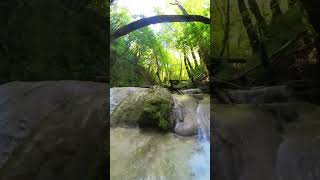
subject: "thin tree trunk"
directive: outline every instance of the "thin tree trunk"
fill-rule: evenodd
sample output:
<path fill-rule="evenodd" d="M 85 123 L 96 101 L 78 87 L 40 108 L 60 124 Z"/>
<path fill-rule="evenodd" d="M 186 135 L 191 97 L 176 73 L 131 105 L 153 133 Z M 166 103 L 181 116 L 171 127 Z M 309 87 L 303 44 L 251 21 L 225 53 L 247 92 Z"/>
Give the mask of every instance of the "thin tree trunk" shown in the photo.
<path fill-rule="evenodd" d="M 194 50 L 191 48 L 190 47 L 191 52 L 195 65 L 195 67 L 198 67 L 198 63 Z"/>
<path fill-rule="evenodd" d="M 179 80 L 181 80 L 182 74 L 182 65 L 183 63 L 181 59 L 180 64 L 180 69 Z"/>
<path fill-rule="evenodd" d="M 193 67 L 186 53 L 187 52 L 184 52 L 186 59 L 188 65 L 191 72 L 193 72 Z"/>
<path fill-rule="evenodd" d="M 158 78 L 160 85 L 162 84 L 161 80 L 160 71 L 161 73 L 161 68 L 159 64 L 158 58 L 154 50 L 153 51 L 155 58 L 155 62 L 157 67 L 157 71 L 156 74 Z"/>
<path fill-rule="evenodd" d="M 253 14 L 258 23 L 259 27 L 262 28 L 266 27 L 266 21 L 262 14 L 261 13 L 259 6 L 256 1 L 257 0 L 248 0 L 248 2 L 250 10 Z"/>
<path fill-rule="evenodd" d="M 281 15 L 282 13 L 280 8 L 279 1 L 277 0 L 271 0 L 270 3 L 270 7 L 272 11 L 272 19 L 274 19 Z"/>
<path fill-rule="evenodd" d="M 185 52 L 184 54 L 184 61 L 187 73 L 189 78 L 194 86 L 195 86 L 195 84 L 193 76 L 188 66 L 187 60 L 187 56 Z"/>
<path fill-rule="evenodd" d="M 228 46 L 229 37 L 230 27 L 230 0 L 227 0 L 226 16 L 226 22 L 224 32 L 224 38 L 222 44 L 222 48 L 220 52 L 220 56 L 224 56 L 223 55 L 225 51 L 227 45 Z M 228 50 L 228 47 L 227 48 Z M 229 55 L 229 52 L 228 53 Z"/>
<path fill-rule="evenodd" d="M 242 17 L 242 21 L 247 32 L 247 34 L 249 38 L 250 44 L 252 48 L 254 55 L 255 55 L 260 58 L 264 68 L 268 71 L 270 70 L 270 65 L 264 43 L 259 39 L 258 34 L 255 30 L 252 22 L 250 18 L 249 13 L 245 5 L 245 4 L 244 0 L 238 0 L 238 6 L 240 13 Z"/>
<path fill-rule="evenodd" d="M 177 5 L 182 12 L 183 15 L 189 15 L 185 9 L 180 3 L 178 0 L 175 0 L 175 4 L 173 5 Z"/>

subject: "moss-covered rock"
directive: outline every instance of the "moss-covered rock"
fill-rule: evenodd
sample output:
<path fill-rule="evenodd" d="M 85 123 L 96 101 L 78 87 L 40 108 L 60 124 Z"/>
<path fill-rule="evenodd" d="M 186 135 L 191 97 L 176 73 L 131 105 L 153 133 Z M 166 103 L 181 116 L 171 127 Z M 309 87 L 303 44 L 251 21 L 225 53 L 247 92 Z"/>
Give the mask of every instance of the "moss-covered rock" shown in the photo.
<path fill-rule="evenodd" d="M 138 126 L 142 128 L 154 128 L 162 130 L 167 130 L 171 129 L 174 125 L 173 121 L 170 117 L 173 107 L 173 99 L 170 93 L 167 89 L 155 87 L 145 91 L 136 93 L 131 95 L 126 98 L 119 104 L 111 115 L 111 126 Z"/>

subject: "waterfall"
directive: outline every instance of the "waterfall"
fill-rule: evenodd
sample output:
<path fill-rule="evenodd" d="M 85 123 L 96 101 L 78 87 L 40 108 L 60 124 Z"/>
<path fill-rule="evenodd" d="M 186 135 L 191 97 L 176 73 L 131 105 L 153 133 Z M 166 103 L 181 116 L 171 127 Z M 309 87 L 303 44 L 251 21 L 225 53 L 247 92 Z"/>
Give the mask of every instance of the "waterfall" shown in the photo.
<path fill-rule="evenodd" d="M 210 124 L 209 103 L 205 104 L 200 102 L 197 108 L 196 114 L 196 118 L 198 125 L 199 123 L 198 134 L 198 143 L 199 145 L 196 152 L 193 155 L 191 159 L 191 163 L 192 173 L 193 179 L 198 180 L 209 180 L 210 178 L 210 137 L 209 132 Z"/>
<path fill-rule="evenodd" d="M 203 94 L 185 94 L 181 95 L 173 94 L 174 101 L 174 105 L 172 114 L 172 118 L 175 118 L 177 123 L 174 129 L 174 132 L 160 133 L 157 131 L 145 131 L 137 127 L 128 128 L 115 126 L 110 128 L 110 162 L 112 165 L 110 171 L 110 176 L 112 180 L 133 179 L 148 179 L 152 180 L 159 179 L 167 180 L 171 179 L 176 180 L 209 180 L 210 176 L 210 96 Z M 146 90 L 139 88 L 135 89 L 131 88 L 112 88 L 110 92 L 111 102 L 110 110 L 115 110 L 118 104 L 131 94 L 140 93 L 135 96 L 139 96 Z M 132 105 L 126 108 L 137 108 Z"/>

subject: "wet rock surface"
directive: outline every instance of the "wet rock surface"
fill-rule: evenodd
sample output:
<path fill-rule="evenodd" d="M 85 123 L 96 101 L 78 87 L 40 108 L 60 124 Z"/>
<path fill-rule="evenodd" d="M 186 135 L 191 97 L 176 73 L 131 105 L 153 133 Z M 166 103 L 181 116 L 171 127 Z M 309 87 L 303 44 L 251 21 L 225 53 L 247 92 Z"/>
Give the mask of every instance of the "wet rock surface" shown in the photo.
<path fill-rule="evenodd" d="M 23 180 L 78 179 L 105 179 L 106 148 L 105 143 L 107 123 L 109 117 L 106 112 L 106 84 L 89 82 L 69 81 L 49 81 L 47 82 L 14 82 L 5 84 L 0 87 L 0 173 L 0 179 L 13 180 Z"/>
<path fill-rule="evenodd" d="M 173 111 L 173 116 L 172 118 L 176 119 L 176 125 L 174 129 L 174 132 L 182 136 L 190 136 L 197 135 L 200 124 L 197 120 L 197 114 L 201 114 L 200 113 L 208 115 L 210 114 L 210 106 L 209 97 L 208 95 L 204 95 L 202 94 L 201 96 L 179 95 L 173 95 L 174 101 L 175 103 Z M 205 126 L 207 127 L 203 129 L 205 129 L 210 127 L 210 122 L 205 122 Z M 209 129 L 205 130 L 209 132 Z"/>
<path fill-rule="evenodd" d="M 172 99 L 171 113 L 169 118 L 175 124 L 170 131 L 167 132 L 133 126 L 126 127 L 115 124 L 111 127 L 110 140 L 110 147 L 111 171 L 111 179 L 115 180 L 130 179 L 183 179 L 187 180 L 198 179 L 209 179 L 210 173 L 209 164 L 210 160 L 210 148 L 209 139 L 204 142 L 199 141 L 199 130 L 200 126 L 204 126 L 204 134 L 208 134 L 210 125 L 209 102 L 209 96 L 205 95 L 185 95 L 171 94 L 167 92 L 164 95 L 166 99 Z M 111 88 L 111 100 L 122 99 L 121 101 L 112 113 L 118 113 L 119 108 L 123 108 L 122 115 L 125 110 L 134 111 L 139 108 L 143 111 L 143 106 L 138 104 L 139 99 L 148 99 L 147 95 L 150 90 L 140 89 L 135 89 L 132 94 L 132 88 L 121 88 L 121 93 L 118 88 Z M 138 113 L 132 113 L 123 117 L 123 120 L 134 121 Z M 111 122 L 117 121 L 118 116 L 111 115 Z M 116 97 L 124 95 L 127 97 Z M 151 92 L 148 94 L 154 96 Z"/>
<path fill-rule="evenodd" d="M 180 137 L 173 133 L 164 133 L 164 134 L 153 131 L 147 131 L 137 128 L 126 128 L 117 127 L 111 128 L 110 137 L 110 162 L 112 165 L 110 171 L 112 180 L 135 179 L 179 179 L 190 180 L 194 179 L 192 172 L 190 160 L 193 153 L 197 151 L 198 144 L 195 138 L 191 137 Z"/>
<path fill-rule="evenodd" d="M 134 93 L 124 98 L 114 110 L 111 115 L 111 126 L 134 127 L 138 126 L 142 128 L 155 128 L 161 130 L 167 130 L 171 129 L 174 125 L 174 123 L 170 117 L 172 111 L 173 105 L 173 101 L 172 97 L 170 93 L 167 89 L 155 87 L 144 91 Z"/>
<path fill-rule="evenodd" d="M 210 104 L 208 95 L 200 94 L 188 94 L 183 95 L 175 94 L 170 94 L 170 92 L 162 88 L 160 90 L 158 95 L 154 94 L 154 90 L 145 88 L 139 88 L 125 87 L 123 88 L 111 88 L 110 92 L 111 104 L 111 126 L 116 127 L 136 127 L 141 119 L 151 119 L 144 116 L 144 107 L 146 106 L 148 99 L 151 102 L 160 98 L 170 103 L 169 107 L 170 109 L 170 116 L 166 118 L 170 119 L 170 129 L 175 133 L 182 136 L 192 136 L 197 135 L 200 123 L 196 121 L 197 119 L 196 115 L 199 110 L 208 115 L 210 111 Z M 158 110 L 157 107 L 160 107 L 159 111 L 166 109 L 161 107 L 161 103 L 155 103 L 154 112 L 155 114 Z M 207 122 L 205 126 L 210 127 L 209 122 Z"/>
<path fill-rule="evenodd" d="M 277 103 L 256 105 L 244 104 L 236 104 L 230 105 L 214 104 L 210 114 L 213 116 L 213 126 L 211 144 L 213 144 L 216 166 L 211 168 L 216 168 L 216 178 L 224 180 L 244 179 L 255 180 L 300 180 L 304 179 L 313 180 L 320 179 L 319 169 L 320 167 L 320 160 L 319 151 L 320 143 L 319 139 L 320 135 L 320 123 L 318 118 L 320 114 L 320 110 L 319 106 L 308 103 L 297 102 L 293 103 Z"/>

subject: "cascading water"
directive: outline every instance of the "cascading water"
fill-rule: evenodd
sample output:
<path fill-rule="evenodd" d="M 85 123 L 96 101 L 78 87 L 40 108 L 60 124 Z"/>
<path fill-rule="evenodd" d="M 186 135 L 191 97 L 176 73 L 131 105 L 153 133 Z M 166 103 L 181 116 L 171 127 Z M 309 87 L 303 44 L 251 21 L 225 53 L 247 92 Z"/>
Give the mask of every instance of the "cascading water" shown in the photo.
<path fill-rule="evenodd" d="M 198 180 L 205 180 L 210 179 L 210 139 L 209 132 L 210 124 L 209 107 L 209 103 L 202 103 L 200 102 L 197 108 L 196 117 L 197 123 L 199 124 L 198 133 L 198 143 L 199 145 L 196 152 L 192 157 L 190 161 L 192 171 L 193 179 Z"/>
<path fill-rule="evenodd" d="M 169 180 L 206 180 L 210 178 L 210 155 L 209 130 L 210 110 L 209 96 L 205 95 L 195 95 L 191 94 L 177 95 L 174 94 L 175 105 L 173 113 L 178 122 L 179 126 L 177 124 L 174 132 L 162 133 L 155 131 L 144 131 L 138 128 L 111 127 L 110 132 L 110 162 L 112 165 L 110 171 L 110 179 L 114 180 L 133 179 L 138 179 L 155 180 L 160 179 Z M 111 88 L 111 113 L 120 102 L 130 94 L 143 92 L 146 89 L 138 88 Z"/>

